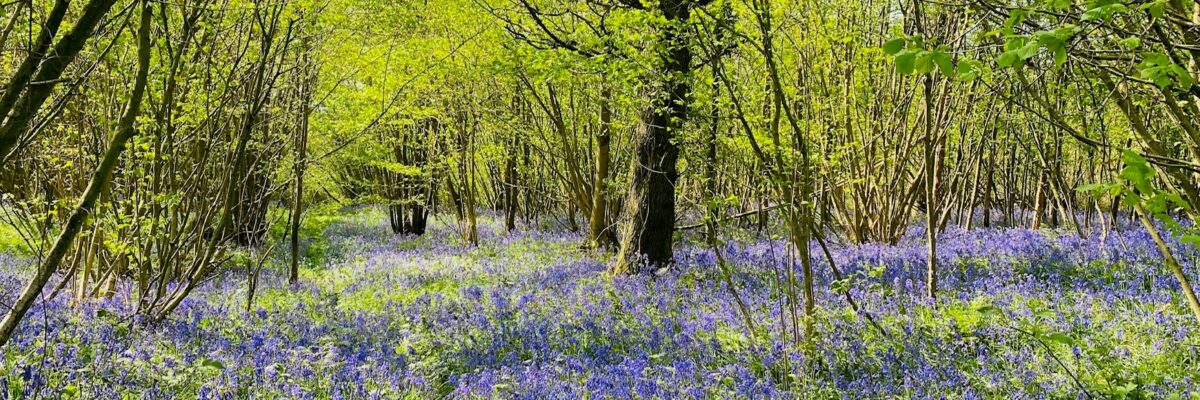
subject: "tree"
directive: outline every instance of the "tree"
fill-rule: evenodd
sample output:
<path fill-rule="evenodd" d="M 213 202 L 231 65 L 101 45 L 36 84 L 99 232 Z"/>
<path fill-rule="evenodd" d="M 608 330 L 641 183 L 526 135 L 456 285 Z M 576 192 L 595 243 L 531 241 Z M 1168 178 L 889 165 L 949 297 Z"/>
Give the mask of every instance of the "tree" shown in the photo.
<path fill-rule="evenodd" d="M 677 164 L 679 152 L 676 136 L 688 117 L 692 56 L 689 22 L 692 9 L 706 5 L 708 1 L 674 0 L 660 1 L 655 10 L 666 20 L 660 34 L 657 66 L 661 79 L 648 109 L 644 111 L 643 122 L 634 137 L 635 155 L 632 165 L 629 191 L 619 241 L 620 248 L 618 259 L 611 270 L 616 273 L 635 273 L 645 271 L 644 266 L 663 267 L 673 261 L 672 248 L 676 215 L 675 190 L 678 178 Z"/>

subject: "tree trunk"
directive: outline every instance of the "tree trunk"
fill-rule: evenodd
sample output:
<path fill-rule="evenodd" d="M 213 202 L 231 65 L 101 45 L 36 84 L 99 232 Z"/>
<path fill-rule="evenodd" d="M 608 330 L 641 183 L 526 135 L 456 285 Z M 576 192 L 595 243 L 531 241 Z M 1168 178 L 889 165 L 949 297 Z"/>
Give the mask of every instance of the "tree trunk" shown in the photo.
<path fill-rule="evenodd" d="M 1042 216 L 1044 212 L 1046 199 L 1045 188 L 1045 171 L 1042 171 L 1038 176 L 1033 214 L 1033 218 L 1031 223 L 1030 228 L 1036 230 L 1041 228 L 1042 222 Z"/>
<path fill-rule="evenodd" d="M 707 242 L 716 244 L 717 226 L 716 221 L 719 210 L 717 206 L 717 145 L 719 133 L 719 120 L 720 116 L 719 101 L 721 83 L 719 69 L 720 56 L 715 56 L 711 61 L 713 83 L 711 85 L 713 95 L 710 107 L 710 115 L 711 123 L 706 145 L 705 186 L 705 195 L 708 200 L 707 217 L 710 221 L 706 230 Z M 718 30 L 719 34 L 725 30 Z"/>
<path fill-rule="evenodd" d="M 1137 204 L 1134 211 L 1138 215 L 1143 225 L 1151 236 L 1163 258 L 1164 263 L 1170 270 L 1181 286 L 1181 291 L 1184 295 L 1186 304 L 1198 323 L 1200 320 L 1200 300 L 1198 300 L 1194 289 L 1181 265 L 1161 236 L 1158 229 L 1151 220 L 1143 205 Z"/>
<path fill-rule="evenodd" d="M 610 166 L 611 138 L 611 90 L 606 83 L 601 93 L 600 130 L 596 137 L 597 148 L 596 159 L 596 165 L 592 197 L 592 208 L 589 220 L 589 230 L 592 246 L 597 248 L 604 247 L 607 241 L 604 233 L 608 231 L 607 218 L 607 201 L 605 193 L 606 189 L 605 182 L 608 178 Z"/>
<path fill-rule="evenodd" d="M 514 138 L 510 152 L 505 159 L 505 164 L 503 198 L 505 217 L 505 226 L 506 232 L 512 232 L 516 226 L 516 217 L 519 210 L 517 199 L 517 146 L 518 140 Z"/>
<path fill-rule="evenodd" d="M 658 75 L 664 77 L 662 92 L 656 94 L 635 138 L 636 151 L 620 242 L 620 252 L 612 272 L 629 274 L 641 272 L 644 266 L 664 266 L 672 261 L 672 249 L 675 218 L 675 188 L 678 177 L 677 164 L 679 150 L 675 140 L 675 134 L 686 120 L 690 87 L 687 78 L 691 67 L 692 55 L 685 25 L 689 17 L 691 1 L 682 0 L 662 0 L 658 6 L 668 24 L 662 35 L 663 50 L 659 52 L 662 69 Z"/>
<path fill-rule="evenodd" d="M 294 286 L 298 283 L 299 275 L 299 237 L 303 214 L 303 205 L 304 177 L 307 165 L 307 151 L 309 119 L 311 113 L 312 81 L 306 77 L 301 90 L 301 114 L 298 128 L 296 133 L 294 174 L 295 178 L 295 189 L 291 214 L 290 239 L 290 253 L 289 284 Z"/>
<path fill-rule="evenodd" d="M 926 77 L 924 86 L 925 102 L 924 118 L 925 148 L 925 155 L 926 213 L 927 264 L 926 275 L 926 293 L 929 298 L 935 300 L 938 287 L 937 245 L 937 237 L 938 225 L 936 216 L 938 211 L 938 194 L 937 167 L 935 161 L 935 155 L 933 131 L 932 97 L 933 93 L 932 75 Z"/>

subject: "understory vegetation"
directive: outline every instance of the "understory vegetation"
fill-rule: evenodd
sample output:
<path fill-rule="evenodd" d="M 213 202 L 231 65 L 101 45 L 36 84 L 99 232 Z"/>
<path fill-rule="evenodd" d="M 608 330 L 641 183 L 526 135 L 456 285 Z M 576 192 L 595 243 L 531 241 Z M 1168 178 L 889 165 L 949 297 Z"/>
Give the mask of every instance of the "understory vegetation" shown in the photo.
<path fill-rule="evenodd" d="M 436 222 L 423 237 L 390 235 L 384 213 L 369 209 L 346 213 L 322 231 L 327 250 L 303 276 L 299 287 L 289 288 L 282 272 L 268 272 L 252 311 L 246 312 L 244 274 L 235 270 L 215 277 L 181 306 L 175 319 L 150 327 L 127 318 L 130 292 L 119 293 L 103 302 L 74 305 L 64 297 L 36 306 L 29 316 L 29 325 L 4 352 L 1 384 L 10 398 L 64 395 L 69 398 L 459 398 L 1079 398 L 1194 398 L 1200 395 L 1200 346 L 1190 334 L 1194 327 L 1169 277 L 1151 278 L 1161 263 L 1150 237 L 1136 229 L 1082 239 L 1069 233 L 1010 228 L 947 231 L 940 261 L 946 266 L 946 287 L 956 293 L 933 305 L 918 284 L 924 256 L 918 226 L 897 244 L 836 247 L 830 252 L 849 277 L 838 281 L 827 273 L 818 276 L 821 310 L 811 350 L 794 349 L 774 328 L 787 314 L 785 295 L 767 285 L 781 269 L 795 266 L 786 241 L 763 239 L 730 242 L 721 247 L 723 258 L 739 269 L 733 280 L 758 326 L 751 338 L 720 274 L 713 251 L 689 238 L 676 255 L 679 267 L 661 276 L 601 277 L 609 256 L 579 248 L 582 235 L 561 228 L 504 234 L 501 216 L 482 216 L 480 246 L 468 249 L 454 244 L 454 230 Z M 20 259 L 5 258 L 2 287 L 11 294 L 21 282 Z M 862 308 L 855 313 L 838 291 L 852 291 Z M 869 312 L 883 330 L 875 330 L 862 316 Z M 1193 261 L 1200 253 L 1189 249 L 1180 256 Z"/>

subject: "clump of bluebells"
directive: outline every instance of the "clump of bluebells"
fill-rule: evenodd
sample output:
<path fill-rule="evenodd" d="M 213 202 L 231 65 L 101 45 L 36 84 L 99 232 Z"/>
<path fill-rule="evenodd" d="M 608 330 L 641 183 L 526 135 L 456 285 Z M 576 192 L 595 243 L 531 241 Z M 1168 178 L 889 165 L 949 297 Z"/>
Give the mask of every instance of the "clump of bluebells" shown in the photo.
<path fill-rule="evenodd" d="M 942 297 L 936 304 L 923 296 L 924 248 L 918 226 L 898 244 L 833 247 L 833 260 L 848 276 L 835 282 L 827 262 L 816 250 L 819 311 L 814 336 L 798 345 L 780 323 L 789 316 L 777 275 L 793 265 L 786 242 L 771 240 L 723 243 L 720 255 L 734 266 L 733 282 L 748 307 L 755 331 L 749 332 L 709 248 L 686 245 L 677 252 L 677 267 L 661 276 L 605 276 L 605 255 L 580 249 L 581 235 L 554 230 L 505 234 L 494 224 L 481 232 L 481 247 L 458 246 L 450 226 L 434 226 L 425 237 L 390 236 L 379 213 L 369 212 L 345 218 L 327 228 L 326 260 L 306 271 L 299 287 L 287 287 L 280 274 L 267 272 L 253 312 L 245 312 L 245 275 L 233 273 L 216 277 L 163 323 L 150 325 L 131 317 L 128 289 L 104 300 L 72 305 L 64 296 L 36 305 L 0 359 L 0 398 L 284 398 L 293 399 L 498 398 L 558 399 L 795 398 L 1200 398 L 1200 336 L 1145 231 L 1131 229 L 1090 237 L 1015 229 L 951 229 L 941 238 L 939 257 L 945 273 Z M 29 264 L 16 256 L 0 255 L 0 301 L 9 301 L 17 293 Z M 1197 251 L 1177 245 L 1192 277 L 1198 278 Z M 841 292 L 848 290 L 863 308 L 858 314 L 849 308 Z M 883 332 L 866 323 L 863 312 L 875 316 Z"/>

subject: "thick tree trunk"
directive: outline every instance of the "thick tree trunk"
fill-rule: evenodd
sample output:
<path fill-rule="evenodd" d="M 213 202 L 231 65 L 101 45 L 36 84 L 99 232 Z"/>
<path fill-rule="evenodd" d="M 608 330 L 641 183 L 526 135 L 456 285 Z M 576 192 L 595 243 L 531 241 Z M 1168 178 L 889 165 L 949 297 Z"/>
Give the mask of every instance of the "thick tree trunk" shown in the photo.
<path fill-rule="evenodd" d="M 690 0 L 662 0 L 658 6 L 669 26 L 662 33 L 663 50 L 659 54 L 662 70 L 658 76 L 664 76 L 662 91 L 656 95 L 635 138 L 636 152 L 632 167 L 632 175 L 620 241 L 620 252 L 612 272 L 628 274 L 642 272 L 644 266 L 663 267 L 671 262 L 675 215 L 675 188 L 678 177 L 677 164 L 679 150 L 674 137 L 686 119 L 690 86 L 687 78 L 691 65 L 692 55 L 684 24 L 690 13 Z"/>
<path fill-rule="evenodd" d="M 112 174 L 127 143 L 136 133 L 135 124 L 147 84 L 150 59 L 150 26 L 152 14 L 149 1 L 143 2 L 138 30 L 138 68 L 134 85 L 127 104 L 118 125 L 118 129 L 111 141 L 79 202 L 75 207 L 49 253 L 39 266 L 35 275 L 22 291 L 10 310 L 0 322 L 0 347 L 8 342 L 20 321 L 32 306 L 38 296 L 65 256 L 96 204 L 101 193 L 112 179 Z"/>
<path fill-rule="evenodd" d="M 389 222 L 392 234 L 406 234 L 409 230 L 406 219 L 407 215 L 406 211 L 403 205 L 395 204 L 388 205 L 389 215 Z"/>
<path fill-rule="evenodd" d="M 414 205 L 411 209 L 410 229 L 412 233 L 419 236 L 424 234 L 426 230 L 427 220 L 427 213 L 425 204 L 428 204 L 432 199 L 432 192 L 426 196 L 424 204 L 420 203 Z"/>

